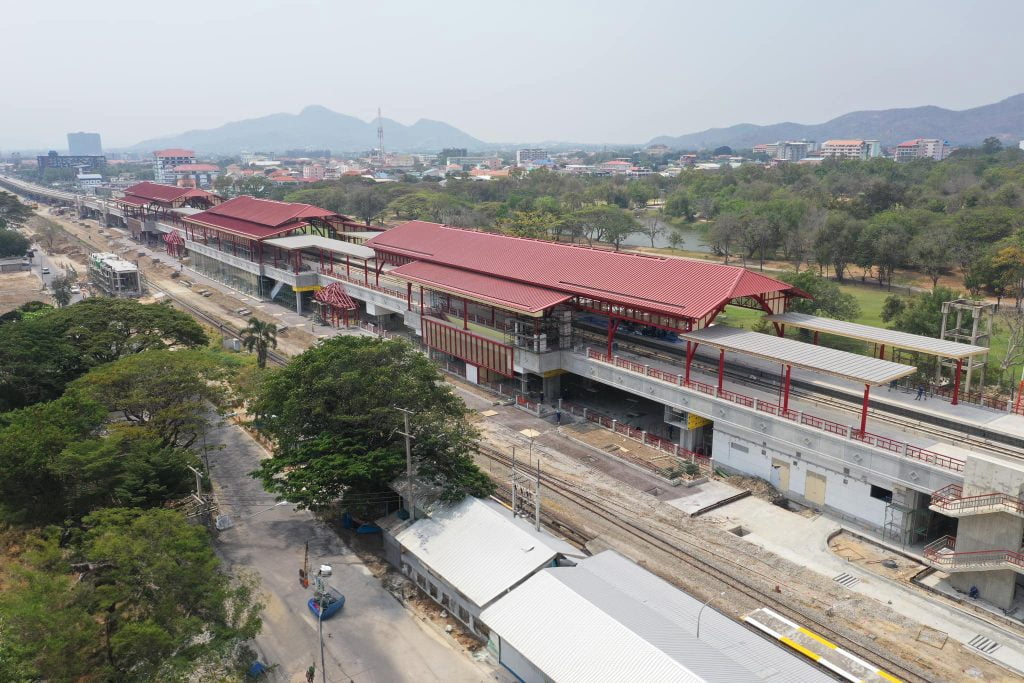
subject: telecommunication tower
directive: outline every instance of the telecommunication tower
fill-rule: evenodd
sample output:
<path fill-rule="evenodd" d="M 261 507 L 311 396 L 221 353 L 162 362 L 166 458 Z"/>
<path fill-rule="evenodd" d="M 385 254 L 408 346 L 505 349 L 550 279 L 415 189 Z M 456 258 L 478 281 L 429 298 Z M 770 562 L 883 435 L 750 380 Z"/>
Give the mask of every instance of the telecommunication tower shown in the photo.
<path fill-rule="evenodd" d="M 380 107 L 378 107 L 378 125 L 377 130 L 379 155 L 381 166 L 385 165 L 385 159 L 386 161 L 384 146 L 384 135 L 381 111 Z"/>

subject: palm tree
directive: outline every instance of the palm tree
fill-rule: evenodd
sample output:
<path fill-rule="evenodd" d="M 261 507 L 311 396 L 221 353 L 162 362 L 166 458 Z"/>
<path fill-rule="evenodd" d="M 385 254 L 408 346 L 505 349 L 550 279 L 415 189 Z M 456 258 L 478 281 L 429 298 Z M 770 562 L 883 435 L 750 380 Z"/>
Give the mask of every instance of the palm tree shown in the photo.
<path fill-rule="evenodd" d="M 257 363 L 260 368 L 265 368 L 269 349 L 277 347 L 277 327 L 274 323 L 264 322 L 255 317 L 251 317 L 246 328 L 242 330 L 242 344 L 250 353 L 255 349 L 257 356 Z"/>

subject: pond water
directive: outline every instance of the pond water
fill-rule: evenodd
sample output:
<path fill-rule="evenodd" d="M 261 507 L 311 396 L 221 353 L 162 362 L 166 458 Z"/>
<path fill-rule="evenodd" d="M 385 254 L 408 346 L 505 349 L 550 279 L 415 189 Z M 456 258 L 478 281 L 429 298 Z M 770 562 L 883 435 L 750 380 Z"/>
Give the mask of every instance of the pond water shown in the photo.
<path fill-rule="evenodd" d="M 704 243 L 704 237 L 701 230 L 696 228 L 676 230 L 682 238 L 679 248 L 690 251 L 706 253 L 710 253 L 712 249 Z M 623 245 L 649 247 L 651 243 L 650 238 L 645 233 L 636 233 L 623 240 Z M 656 237 L 654 246 L 660 248 L 667 248 L 671 246 L 668 239 L 669 230 L 673 228 L 666 228 L 664 232 Z"/>

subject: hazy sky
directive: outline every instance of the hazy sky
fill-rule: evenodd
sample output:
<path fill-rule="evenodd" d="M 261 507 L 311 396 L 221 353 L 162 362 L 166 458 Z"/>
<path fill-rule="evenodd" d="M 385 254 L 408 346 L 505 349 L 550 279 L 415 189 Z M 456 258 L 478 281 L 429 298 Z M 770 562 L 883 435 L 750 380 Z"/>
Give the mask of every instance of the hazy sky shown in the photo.
<path fill-rule="evenodd" d="M 0 149 L 66 147 L 66 131 L 101 132 L 105 148 L 131 144 L 146 138 L 319 104 L 369 120 L 380 105 L 386 116 L 407 124 L 424 117 L 448 122 L 485 141 L 641 142 L 659 134 L 680 134 L 739 123 L 820 122 L 851 110 L 930 104 L 959 109 L 990 103 L 1024 90 L 1024 0 L 664 0 L 362 1 L 336 0 L 130 0 L 23 0 L 3 3 L 0 54 L 4 54 L 4 97 L 0 105 Z"/>

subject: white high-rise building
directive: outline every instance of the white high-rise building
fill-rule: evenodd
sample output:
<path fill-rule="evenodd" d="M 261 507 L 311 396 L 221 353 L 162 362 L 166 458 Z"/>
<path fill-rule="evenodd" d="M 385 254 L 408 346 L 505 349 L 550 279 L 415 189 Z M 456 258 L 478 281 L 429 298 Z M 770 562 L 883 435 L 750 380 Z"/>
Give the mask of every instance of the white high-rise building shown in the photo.
<path fill-rule="evenodd" d="M 174 168 L 184 165 L 196 163 L 195 151 L 180 149 L 166 149 L 154 152 L 154 179 L 155 183 L 174 185 L 179 175 Z"/>
<path fill-rule="evenodd" d="M 548 151 L 543 149 L 520 149 L 516 151 L 516 166 L 521 167 L 529 165 L 533 162 L 546 160 L 550 157 Z"/>

